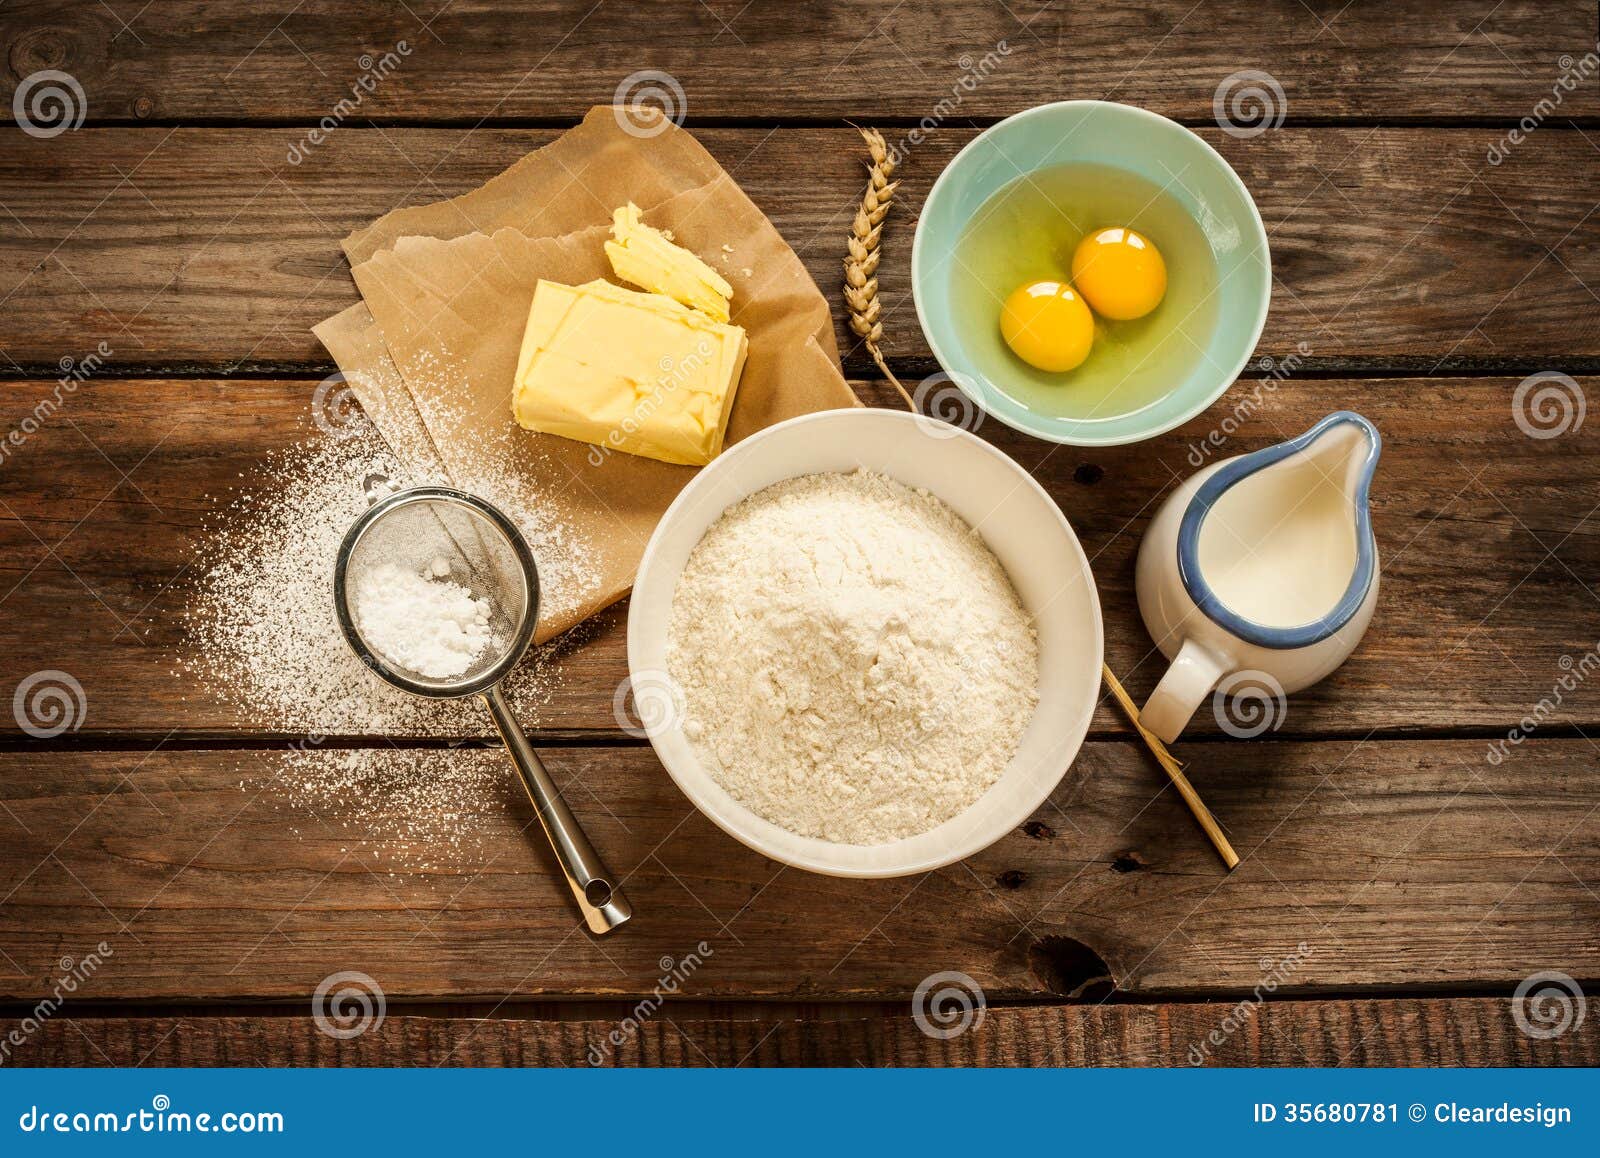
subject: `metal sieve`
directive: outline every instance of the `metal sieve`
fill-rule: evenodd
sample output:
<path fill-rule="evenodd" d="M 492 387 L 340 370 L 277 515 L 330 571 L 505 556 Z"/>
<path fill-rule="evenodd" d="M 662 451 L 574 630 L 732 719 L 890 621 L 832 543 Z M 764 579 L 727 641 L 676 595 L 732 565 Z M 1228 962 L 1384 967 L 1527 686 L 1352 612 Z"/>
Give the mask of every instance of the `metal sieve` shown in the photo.
<path fill-rule="evenodd" d="M 334 607 L 343 636 L 362 662 L 391 685 L 415 695 L 433 698 L 481 697 L 502 737 L 590 931 L 607 933 L 632 917 L 631 907 L 573 817 L 502 695 L 500 683 L 524 655 L 534 636 L 539 597 L 537 569 L 525 539 L 501 511 L 478 497 L 446 487 L 419 487 L 375 497 L 389 489 L 386 479 L 374 475 L 366 487 L 373 504 L 353 524 L 339 548 L 334 575 Z M 491 640 L 466 671 L 447 679 L 431 678 L 397 664 L 370 645 L 362 632 L 354 586 L 373 568 L 386 563 L 454 582 L 489 604 Z"/>

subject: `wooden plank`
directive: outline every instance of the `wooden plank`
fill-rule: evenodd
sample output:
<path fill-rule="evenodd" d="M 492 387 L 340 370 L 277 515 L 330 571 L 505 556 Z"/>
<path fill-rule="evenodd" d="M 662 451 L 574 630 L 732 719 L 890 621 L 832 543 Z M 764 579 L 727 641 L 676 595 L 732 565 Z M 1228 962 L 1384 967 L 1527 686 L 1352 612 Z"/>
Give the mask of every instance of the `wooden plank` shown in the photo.
<path fill-rule="evenodd" d="M 648 749 L 552 749 L 546 758 L 590 836 L 623 879 L 638 916 L 625 930 L 598 942 L 582 931 L 500 752 L 386 752 L 352 768 L 349 753 L 170 752 L 10 753 L 0 757 L 0 998 L 34 1003 L 94 953 L 101 960 L 73 993 L 76 1001 L 303 998 L 335 972 L 360 970 L 394 1000 L 498 1000 L 649 995 L 675 969 L 682 998 L 903 999 L 931 974 L 958 970 L 996 1002 L 1098 992 L 1108 973 L 1128 995 L 1287 993 L 1469 985 L 1506 992 L 1532 973 L 1555 969 L 1584 981 L 1600 974 L 1600 801 L 1588 740 L 1532 740 L 1495 767 L 1476 741 L 1188 743 L 1193 777 L 1245 860 L 1226 875 L 1181 805 L 1133 743 L 1091 742 L 1048 802 L 1025 825 L 967 861 L 911 879 L 839 880 L 779 867 L 722 834 L 681 796 Z"/>
<path fill-rule="evenodd" d="M 108 342 L 114 364 L 125 366 L 328 365 L 309 327 L 356 299 L 337 243 L 348 231 L 399 205 L 437 200 L 475 187 L 554 134 L 547 130 L 341 129 L 299 166 L 286 162 L 300 129 L 130 129 L 80 130 L 46 141 L 17 134 L 0 159 L 0 200 L 13 220 L 0 241 L 0 350 L 13 363 L 47 367 Z M 1600 152 L 1588 135 L 1547 125 L 1496 167 L 1485 159 L 1501 132 L 1488 129 L 1280 129 L 1246 141 L 1203 129 L 1254 191 L 1270 233 L 1278 284 L 1261 354 L 1389 359 L 1431 371 L 1445 357 L 1547 358 L 1600 353 L 1600 331 L 1588 324 L 1600 279 L 1600 249 L 1587 222 Z M 698 134 L 791 242 L 837 310 L 843 236 L 859 199 L 863 176 L 861 142 L 850 129 L 706 129 Z M 932 181 L 973 131 L 949 128 L 933 135 L 903 166 L 903 200 L 888 228 L 881 281 L 890 355 L 903 361 L 931 358 L 910 304 L 911 225 Z M 853 346 L 840 322 L 841 347 Z"/>
<path fill-rule="evenodd" d="M 986 1009 L 967 1032 L 943 1040 L 923 1033 L 910 1016 L 825 1020 L 686 1020 L 670 1006 L 629 1034 L 615 1020 L 551 1021 L 410 1016 L 391 1007 L 383 1020 L 355 1038 L 336 1038 L 320 1031 L 311 1017 L 297 1016 L 105 1018 L 57 1015 L 13 1052 L 11 1063 L 28 1066 L 152 1066 L 161 1067 L 458 1065 L 527 1067 L 605 1065 L 761 1067 L 806 1066 L 1360 1066 L 1592 1066 L 1600 1063 L 1600 1026 L 1591 1018 L 1561 1037 L 1539 1040 L 1518 1032 L 1504 998 L 1408 998 L 1262 1002 L 1238 1017 L 1233 1006 L 1214 1004 L 1063 1006 Z M 1239 1029 L 1223 1031 L 1228 1017 Z"/>
<path fill-rule="evenodd" d="M 1589 729 L 1600 722 L 1600 694 L 1586 684 L 1561 691 L 1565 668 L 1594 649 L 1594 582 L 1600 545 L 1591 516 L 1600 499 L 1600 435 L 1592 422 L 1556 439 L 1528 439 L 1514 422 L 1509 379 L 1351 381 L 1290 379 L 1271 388 L 1244 381 L 1218 406 L 1178 431 L 1142 445 L 1089 451 L 1041 444 L 988 420 L 978 430 L 1029 468 L 1063 507 L 1093 559 L 1106 621 L 1108 659 L 1138 698 L 1148 693 L 1162 670 L 1136 611 L 1131 570 L 1142 532 L 1166 492 L 1199 463 L 1210 430 L 1239 425 L 1218 454 L 1250 451 L 1300 431 L 1331 410 L 1356 407 L 1377 421 L 1387 439 L 1374 493 L 1384 590 L 1372 631 L 1349 663 L 1324 684 L 1291 698 L 1282 735 L 1352 735 L 1463 728 L 1502 735 L 1545 700 L 1548 727 Z M 0 694 L 38 670 L 66 670 L 83 685 L 89 704 L 77 740 L 125 733 L 247 735 L 256 731 L 486 735 L 486 724 L 470 712 L 462 722 L 392 724 L 374 712 L 371 728 L 328 706 L 330 684 L 308 684 L 303 707 L 284 714 L 241 701 L 233 685 L 191 675 L 186 610 L 193 599 L 204 527 L 240 488 L 270 491 L 279 481 L 267 456 L 304 440 L 317 440 L 309 381 L 91 381 L 0 467 Z M 586 642 L 566 652 L 556 688 L 529 720 L 549 732 L 594 731 L 617 736 L 612 694 L 625 677 L 624 609 L 615 609 L 585 631 Z M 40 382 L 0 387 L 5 424 L 16 425 L 55 387 Z M 327 663 L 354 671 L 358 689 L 377 689 L 330 638 Z M 1119 714 L 1104 708 L 1095 722 L 1096 735 L 1127 734 Z M 1196 734 L 1218 732 L 1213 713 L 1202 711 Z M 891 392 L 862 388 L 867 399 L 896 406 Z M 16 718 L 0 711 L 0 728 L 16 736 Z"/>
<path fill-rule="evenodd" d="M 313 121 L 358 94 L 361 118 L 442 118 L 471 124 L 483 117 L 567 117 L 588 104 L 611 102 L 625 76 L 654 68 L 674 75 L 691 117 L 890 116 L 990 117 L 1053 98 L 1106 97 L 1208 121 L 1218 82 L 1241 68 L 1271 66 L 1294 116 L 1522 115 L 1555 85 L 1562 59 L 1593 48 L 1593 11 L 1584 3 L 1482 0 L 1442 6 L 1423 0 L 1309 9 L 1288 1 L 1198 10 L 1185 0 L 1060 6 L 1034 0 L 995 5 L 978 1 L 887 7 L 864 0 L 794 5 L 781 0 L 682 0 L 652 7 L 644 28 L 633 6 L 562 2 L 393 5 L 379 1 L 257 4 L 221 17 L 204 1 L 166 2 L 144 11 L 39 1 L 7 5 L 0 41 L 16 79 L 42 67 L 67 68 L 82 83 L 94 118 L 274 117 Z M 1597 111 L 1591 88 L 1570 94 L 1573 113 Z M 397 52 L 395 66 L 373 66 L 386 50 Z M 362 75 L 378 78 L 369 92 L 356 87 Z M 15 78 L 0 89 L 9 104 Z"/>

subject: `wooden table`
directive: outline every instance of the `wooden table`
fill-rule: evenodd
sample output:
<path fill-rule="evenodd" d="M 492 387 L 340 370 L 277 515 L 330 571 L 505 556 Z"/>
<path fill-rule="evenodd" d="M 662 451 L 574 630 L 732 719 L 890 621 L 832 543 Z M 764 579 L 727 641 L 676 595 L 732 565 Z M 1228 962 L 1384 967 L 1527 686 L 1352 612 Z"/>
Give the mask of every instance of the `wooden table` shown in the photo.
<path fill-rule="evenodd" d="M 981 3 L 721 1 L 661 5 L 349 0 L 227 6 L 208 2 L 23 3 L 0 8 L 6 91 L 43 68 L 71 74 L 87 102 L 82 126 L 46 139 L 7 126 L 0 156 L 0 350 L 8 428 L 52 394 L 63 363 L 106 344 L 114 355 L 0 466 L 0 699 L 41 669 L 72 673 L 89 705 L 78 730 L 37 741 L 6 720 L 0 753 L 0 990 L 13 1023 L 102 940 L 115 954 L 7 1058 L 32 1064 L 455 1063 L 582 1064 L 657 985 L 665 964 L 707 944 L 704 967 L 607 1057 L 622 1064 L 1186 1063 L 1327 1064 L 1600 1064 L 1600 1014 L 1553 1038 L 1519 1031 L 1511 994 L 1530 975 L 1555 969 L 1595 992 L 1600 965 L 1600 689 L 1586 683 L 1600 631 L 1600 420 L 1524 433 L 1513 395 L 1530 374 L 1561 371 L 1587 391 L 1600 367 L 1600 85 L 1583 63 L 1597 36 L 1593 4 L 1569 2 Z M 890 359 L 914 380 L 935 370 L 908 301 L 911 225 L 933 178 L 978 128 L 1036 102 L 1111 97 L 1176 117 L 1218 148 L 1254 192 L 1272 239 L 1275 296 L 1258 357 L 1297 360 L 1276 388 L 1256 391 L 1259 368 L 1188 426 L 1144 445 L 1091 451 L 1042 444 L 987 422 L 979 432 L 1026 465 L 1061 504 L 1092 556 L 1104 603 L 1109 663 L 1141 698 L 1159 673 L 1132 599 L 1132 557 L 1154 505 L 1190 469 L 1189 448 L 1251 396 L 1228 450 L 1257 449 L 1346 406 L 1374 418 L 1387 440 L 1374 498 L 1385 588 L 1374 626 L 1349 665 L 1292 704 L 1279 731 L 1241 742 L 1202 720 L 1177 748 L 1244 860 L 1229 876 L 1108 701 L 1062 789 L 1023 826 L 969 861 L 907 880 L 844 882 L 782 869 L 723 836 L 672 786 L 648 746 L 619 732 L 610 701 L 624 674 L 625 607 L 608 612 L 573 654 L 537 737 L 591 835 L 626 879 L 640 918 L 603 943 L 583 934 L 518 797 L 484 800 L 481 848 L 435 851 L 433 871 L 378 868 L 385 831 L 348 833 L 242 768 L 292 742 L 180 676 L 187 566 L 214 504 L 276 450 L 315 436 L 308 398 L 332 367 L 308 327 L 356 298 L 337 242 L 387 209 L 464 192 L 555 135 L 647 67 L 682 82 L 689 125 L 768 214 L 835 300 L 845 231 L 864 182 L 857 122 L 897 135 L 937 121 L 906 162 L 881 270 Z M 318 1032 L 309 1002 L 320 981 L 345 969 L 371 974 L 387 997 L 384 1023 L 350 1040 Z M 987 998 L 982 1024 L 945 1040 L 912 1020 L 913 990 L 941 972 L 965 973 Z M 1219 88 L 1242 69 L 1266 70 L 1284 93 L 1264 132 L 1224 132 L 1212 109 Z M 302 165 L 283 160 L 372 62 L 404 40 L 409 53 Z M 402 743 L 499 768 L 479 738 L 328 735 L 328 750 Z M 894 404 L 840 320 L 847 367 L 867 402 Z M 1532 734 L 1497 763 L 1488 746 L 1532 716 Z"/>

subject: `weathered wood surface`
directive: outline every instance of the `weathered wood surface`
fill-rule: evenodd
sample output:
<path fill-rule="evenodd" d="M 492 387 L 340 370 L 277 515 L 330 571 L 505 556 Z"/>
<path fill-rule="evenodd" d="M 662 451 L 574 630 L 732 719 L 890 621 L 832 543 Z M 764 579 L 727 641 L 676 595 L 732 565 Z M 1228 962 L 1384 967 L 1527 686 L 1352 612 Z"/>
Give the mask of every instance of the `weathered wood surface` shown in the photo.
<path fill-rule="evenodd" d="M 391 1005 L 383 1020 L 353 1039 L 323 1034 L 309 1016 L 103 1018 L 57 1015 L 13 1052 L 12 1064 L 34 1066 L 385 1066 L 427 1064 L 523 1067 L 609 1065 L 759 1067 L 788 1066 L 1185 1066 L 1592 1066 L 1600 1064 L 1600 1023 L 1592 1017 L 1568 1033 L 1549 1039 L 1532 1038 L 1517 1030 L 1507 998 L 1267 1001 L 1238 1014 L 1232 1004 L 1130 1004 L 986 1009 L 967 1031 L 945 1040 L 924 1035 L 910 1016 L 816 1020 L 757 1018 L 690 1021 L 668 1006 L 614 1046 L 608 1035 L 620 1031 L 616 1020 L 558 1021 L 417 1017 Z"/>
<path fill-rule="evenodd" d="M 44 141 L 13 130 L 0 158 L 0 374 L 24 380 L 107 344 L 114 380 L 93 381 L 0 463 L 0 700 L 31 672 L 65 668 L 86 687 L 82 729 L 41 745 L 0 720 L 0 999 L 31 1005 L 103 941 L 108 955 L 74 1000 L 171 1002 L 281 999 L 294 1009 L 255 1016 L 57 1014 L 15 1059 L 47 1064 L 580 1063 L 616 1024 L 586 1002 L 633 1000 L 705 942 L 678 1016 L 651 1019 L 614 1060 L 641 1064 L 1179 1064 L 1274 969 L 1295 999 L 1254 1009 L 1212 1054 L 1218 1064 L 1600 1064 L 1600 1018 L 1550 1042 L 1523 1036 L 1509 1017 L 1511 988 L 1541 969 L 1600 985 L 1600 790 L 1595 783 L 1596 513 L 1600 473 L 1593 425 L 1537 440 L 1517 428 L 1511 398 L 1523 372 L 1593 368 L 1600 248 L 1593 220 L 1600 88 L 1563 89 L 1562 74 L 1594 47 L 1593 5 L 1519 0 L 1361 5 L 1044 4 L 680 3 L 653 12 L 647 38 L 629 6 L 283 2 L 224 12 L 199 0 L 129 8 L 21 2 L 0 8 L 0 100 L 37 69 L 65 69 L 82 85 L 88 126 Z M 387 776 L 348 776 L 336 749 L 283 760 L 260 717 L 181 673 L 187 564 L 220 495 L 260 480 L 265 453 L 312 436 L 310 391 L 329 363 L 308 327 L 356 299 L 337 241 L 384 210 L 458 194 L 495 174 L 646 68 L 674 75 L 692 128 L 784 232 L 831 299 L 863 169 L 851 123 L 879 121 L 898 139 L 923 117 L 943 124 L 908 156 L 881 272 L 890 357 L 914 375 L 932 369 L 910 305 L 910 234 L 932 179 L 981 124 L 1047 99 L 1104 96 L 1183 118 L 1224 154 L 1255 194 L 1272 238 L 1276 287 L 1260 355 L 1303 357 L 1314 370 L 1429 378 L 1292 379 L 1256 396 L 1249 381 L 1186 429 L 1139 447 L 1079 452 L 981 428 L 1049 487 L 1096 561 L 1113 665 L 1142 696 L 1160 671 L 1133 605 L 1131 560 L 1159 497 L 1194 468 L 1193 445 L 1238 418 L 1223 454 L 1255 449 L 1344 406 L 1374 417 L 1387 439 L 1375 496 L 1385 596 L 1370 636 L 1335 678 L 1292 699 L 1275 741 L 1219 742 L 1208 712 L 1179 752 L 1246 861 L 1228 877 L 1115 714 L 1101 710 L 1082 758 L 1034 820 L 966 863 L 906 881 L 845 882 L 783 870 L 723 836 L 689 806 L 645 746 L 611 747 L 626 609 L 604 615 L 538 717 L 544 736 L 582 739 L 550 759 L 584 825 L 628 881 L 639 919 L 603 944 L 580 932 L 498 753 L 469 748 L 392 756 Z M 902 1011 L 919 980 L 964 971 L 997 1003 L 1100 993 L 1107 973 L 1129 994 L 1226 1002 L 990 1009 L 982 1027 L 946 1043 L 924 1037 Z M 383 1028 L 342 1044 L 315 1032 L 304 1004 L 321 979 L 346 968 L 371 973 L 393 1002 Z M 1271 72 L 1287 124 L 1246 139 L 1215 127 L 1218 87 L 1248 67 Z M 0 384 L 0 427 L 15 430 L 51 383 Z M 1323 1000 L 1328 991 L 1461 988 L 1496 997 Z M 409 52 L 352 110 L 337 103 L 402 38 Z M 585 998 L 579 1019 L 506 1020 L 504 1012 Z M 1537 714 L 1535 738 L 1491 763 L 1487 744 Z M 343 123 L 296 166 L 286 154 L 329 114 Z M 1543 122 L 1498 165 L 1489 156 L 1522 117 Z M 282 382 L 195 377 L 239 369 L 285 373 Z M 850 365 L 869 365 L 840 326 Z M 196 751 L 215 735 L 238 751 Z M 313 703 L 303 732 L 325 730 Z"/>
<path fill-rule="evenodd" d="M 345 129 L 296 166 L 285 160 L 302 129 L 85 129 L 43 141 L 15 133 L 0 156 L 0 200 L 7 212 L 0 248 L 0 365 L 51 366 L 108 342 L 117 366 L 328 365 L 309 327 L 357 299 L 337 243 L 352 229 L 399 205 L 438 200 L 473 188 L 555 134 L 549 130 Z M 1503 129 L 1281 128 L 1246 141 L 1202 128 L 1254 192 L 1270 234 L 1277 283 L 1261 354 L 1361 358 L 1434 372 L 1443 359 L 1481 357 L 1539 359 L 1600 354 L 1600 331 L 1590 323 L 1600 282 L 1600 233 L 1589 218 L 1600 155 L 1592 133 L 1546 125 L 1496 167 L 1485 158 Z M 837 310 L 843 238 L 862 191 L 864 153 L 853 129 L 713 127 L 698 134 L 796 249 Z M 914 217 L 934 178 L 973 131 L 953 128 L 936 133 L 903 164 L 902 198 L 887 230 L 881 279 L 890 355 L 903 361 L 930 359 L 911 305 L 909 268 Z M 854 345 L 840 323 L 841 349 Z"/>
<path fill-rule="evenodd" d="M 1329 411 L 1351 406 L 1374 418 L 1387 439 L 1374 493 L 1383 575 L 1383 596 L 1370 634 L 1349 663 L 1325 683 L 1290 699 L 1281 735 L 1360 735 L 1466 728 L 1501 736 L 1546 700 L 1545 728 L 1591 728 L 1600 723 L 1600 685 L 1587 678 L 1599 633 L 1594 577 L 1600 568 L 1594 512 L 1600 501 L 1600 435 L 1592 421 L 1557 439 L 1529 439 L 1513 420 L 1514 379 L 1290 380 L 1267 389 L 1245 380 L 1207 414 L 1169 435 L 1138 446 L 1089 450 L 1038 443 L 989 420 L 977 428 L 1033 472 L 1062 506 L 1091 556 L 1105 613 L 1108 659 L 1136 695 L 1148 693 L 1163 669 L 1138 616 L 1131 575 L 1140 537 L 1164 493 L 1193 470 L 1195 448 L 1244 402 L 1249 408 L 1220 454 L 1242 453 L 1299 432 Z M 37 670 L 65 670 L 83 683 L 89 706 L 75 740 L 129 733 L 247 736 L 268 726 L 261 713 L 187 671 L 186 607 L 192 600 L 202 525 L 235 489 L 273 485 L 262 456 L 302 440 L 324 438 L 313 423 L 312 382 L 109 380 L 87 383 L 0 468 L 0 693 Z M 599 732 L 618 736 L 612 695 L 625 676 L 625 608 L 617 608 L 561 660 L 562 678 L 534 721 L 548 733 Z M 54 386 L 45 382 L 0 385 L 0 421 L 15 427 Z M 308 695 L 303 718 L 279 731 L 360 733 Z M 1126 734 L 1120 715 L 1105 706 L 1094 724 L 1097 735 Z M 869 401 L 895 405 L 891 392 L 857 384 Z M 1569 690 L 1557 687 L 1574 662 L 1585 679 Z M 1211 712 L 1202 712 L 1195 733 L 1218 732 Z M 0 712 L 0 732 L 19 735 L 13 714 Z"/>
<path fill-rule="evenodd" d="M 1052 797 L 1028 823 L 965 862 L 909 879 L 852 882 L 783 869 L 722 834 L 684 799 L 647 748 L 551 749 L 546 758 L 575 812 L 624 883 L 638 915 L 620 934 L 599 941 L 583 933 L 501 752 L 397 753 L 379 775 L 340 775 L 342 752 L 300 753 L 291 765 L 261 752 L 6 753 L 0 761 L 0 999 L 34 1002 L 91 952 L 103 960 L 74 994 L 76 1001 L 303 998 L 339 970 L 368 973 L 392 1000 L 646 995 L 693 952 L 701 959 L 679 987 L 684 998 L 902 999 L 930 974 L 959 970 L 997 1001 L 1076 994 L 1108 974 L 1130 995 L 1243 995 L 1272 978 L 1280 995 L 1369 987 L 1512 989 L 1524 977 L 1552 968 L 1584 981 L 1600 974 L 1600 794 L 1591 742 L 1533 739 L 1496 767 L 1476 741 L 1186 743 L 1195 781 L 1245 861 L 1229 876 L 1140 748 L 1126 741 L 1091 742 Z"/>
<path fill-rule="evenodd" d="M 577 105 L 612 102 L 624 78 L 638 70 L 659 69 L 680 79 L 691 117 L 858 117 L 865 106 L 886 117 L 994 117 L 1054 98 L 1101 97 L 1135 103 L 1174 116 L 1209 119 L 1218 83 L 1242 68 L 1270 68 L 1296 117 L 1521 116 L 1551 90 L 1569 58 L 1594 48 L 1593 6 L 1573 1 L 1433 4 L 1415 0 L 1377 5 L 1301 4 L 1294 0 L 1219 6 L 1177 1 L 1064 5 L 1032 0 L 888 5 L 862 0 L 677 1 L 640 13 L 636 5 L 580 2 L 493 3 L 278 2 L 228 10 L 197 0 L 141 8 L 23 0 L 0 12 L 0 43 L 10 67 L 0 90 L 8 105 L 18 79 L 40 68 L 66 69 L 82 83 L 93 118 L 321 118 L 357 91 L 359 118 L 445 120 L 471 126 L 483 118 L 568 117 Z M 1600 112 L 1592 89 L 1573 93 L 1565 116 Z M 398 67 L 373 68 L 384 52 L 402 53 Z M 382 77 L 367 91 L 355 88 L 363 75 Z"/>

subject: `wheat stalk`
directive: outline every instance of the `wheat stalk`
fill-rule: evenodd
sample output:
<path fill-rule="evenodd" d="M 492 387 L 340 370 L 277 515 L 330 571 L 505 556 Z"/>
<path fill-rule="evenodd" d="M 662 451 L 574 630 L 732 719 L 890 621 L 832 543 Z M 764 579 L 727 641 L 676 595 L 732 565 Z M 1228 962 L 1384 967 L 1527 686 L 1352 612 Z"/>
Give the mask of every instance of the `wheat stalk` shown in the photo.
<path fill-rule="evenodd" d="M 844 263 L 844 297 L 849 311 L 851 329 L 864 343 L 879 369 L 898 391 L 914 413 L 917 409 L 914 399 L 889 368 L 881 351 L 883 329 L 876 274 L 880 260 L 882 228 L 899 183 L 891 179 L 895 166 L 880 132 L 874 129 L 857 129 L 867 144 L 871 160 L 868 184 L 853 222 Z"/>

